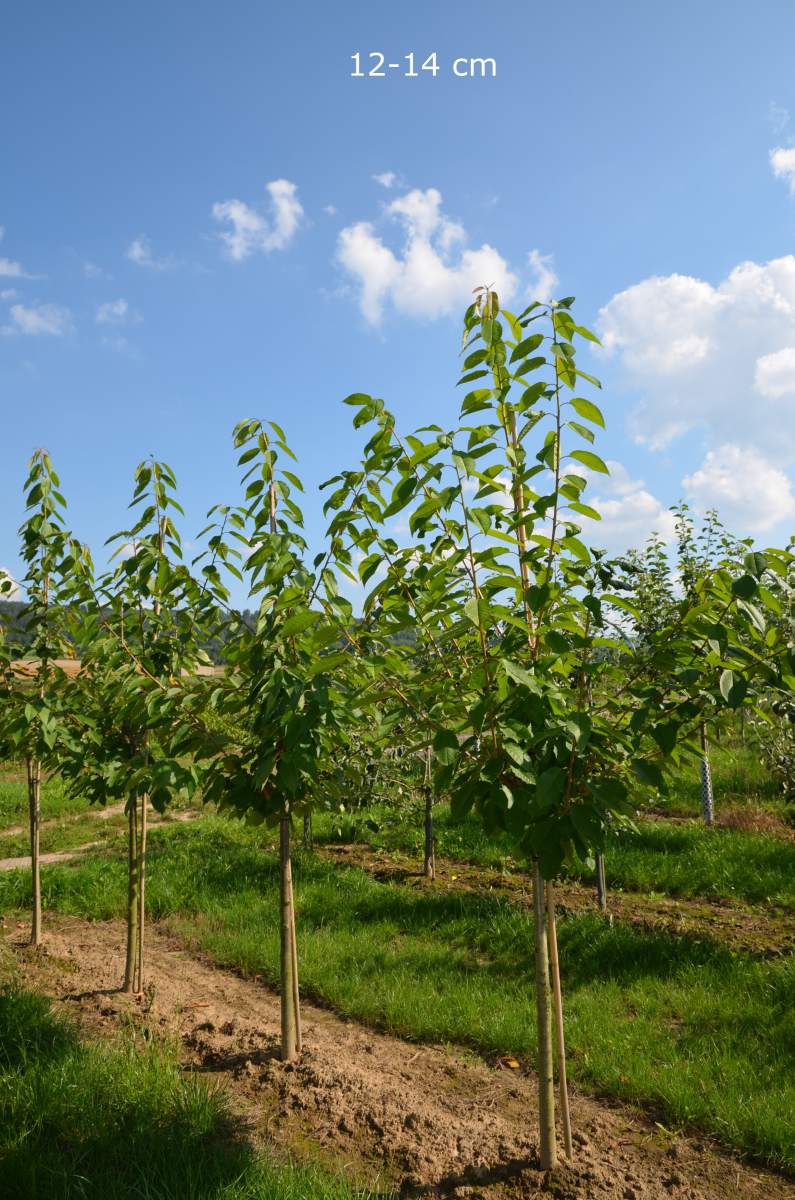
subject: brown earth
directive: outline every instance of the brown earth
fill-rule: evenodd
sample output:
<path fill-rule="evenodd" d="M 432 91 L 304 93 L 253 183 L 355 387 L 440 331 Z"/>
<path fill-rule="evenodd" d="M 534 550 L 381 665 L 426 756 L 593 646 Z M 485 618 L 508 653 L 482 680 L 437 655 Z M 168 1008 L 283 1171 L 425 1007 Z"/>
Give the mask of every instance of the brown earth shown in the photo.
<path fill-rule="evenodd" d="M 790 953 L 795 949 L 795 913 L 774 907 L 754 908 L 729 901 L 652 896 L 641 893 L 611 890 L 608 899 L 608 916 L 645 928 L 680 936 L 713 939 L 743 952 L 772 957 Z M 532 908 L 532 890 L 530 877 L 520 871 L 507 873 L 446 858 L 436 858 L 436 880 L 430 884 L 418 870 L 417 860 L 395 852 L 378 850 L 365 842 L 316 846 L 317 851 L 338 864 L 359 867 L 380 881 L 477 894 L 501 895 L 525 908 Z M 598 911 L 594 888 L 575 883 L 557 882 L 556 893 L 559 909 L 572 912 Z"/>
<path fill-rule="evenodd" d="M 137 1000 L 114 991 L 122 974 L 124 935 L 122 924 L 61 919 L 49 926 L 47 951 L 35 953 L 9 939 L 28 985 L 43 988 L 62 1008 L 77 1013 L 85 1030 L 95 1036 L 111 1035 L 130 1015 L 151 1034 L 178 1038 L 185 1068 L 211 1076 L 227 1087 L 242 1125 L 261 1143 L 320 1157 L 326 1164 L 366 1179 L 377 1173 L 399 1185 L 403 1194 L 521 1200 L 543 1192 L 567 1200 L 726 1200 L 778 1200 L 795 1196 L 795 1185 L 778 1175 L 737 1162 L 702 1139 L 674 1136 L 626 1109 L 576 1094 L 571 1098 L 577 1156 L 547 1179 L 537 1168 L 535 1079 L 507 1066 L 500 1069 L 442 1047 L 421 1046 L 369 1030 L 310 1004 L 303 1005 L 305 1051 L 298 1065 L 283 1065 L 278 1058 L 279 1000 L 268 988 L 189 955 L 177 940 L 154 927 L 148 941 L 145 995 Z"/>

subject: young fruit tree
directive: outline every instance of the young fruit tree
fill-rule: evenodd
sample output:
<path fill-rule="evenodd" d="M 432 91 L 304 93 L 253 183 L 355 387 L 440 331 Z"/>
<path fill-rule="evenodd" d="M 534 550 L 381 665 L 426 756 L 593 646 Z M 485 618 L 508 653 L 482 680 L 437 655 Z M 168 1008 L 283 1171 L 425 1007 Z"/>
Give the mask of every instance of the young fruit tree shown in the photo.
<path fill-rule="evenodd" d="M 140 994 L 144 989 L 145 900 L 148 806 L 162 813 L 175 798 L 192 796 L 198 783 L 197 767 L 172 749 L 173 728 L 182 711 L 181 677 L 208 659 L 201 646 L 202 595 L 182 561 L 181 542 L 172 514 L 181 509 L 176 499 L 176 480 L 168 465 L 152 460 L 139 464 L 131 506 L 138 516 L 133 525 L 108 539 L 115 546 L 117 563 L 96 580 L 90 556 L 84 555 L 74 569 L 70 598 L 73 636 L 81 655 L 81 673 L 70 685 L 68 697 L 70 739 L 60 768 L 70 790 L 102 806 L 114 801 L 123 802 L 128 819 L 128 886 L 126 955 L 123 990 Z"/>
<path fill-rule="evenodd" d="M 423 679 L 415 690 L 411 657 L 391 640 L 389 675 L 412 711 L 423 713 L 434 755 L 435 787 L 449 793 L 454 815 L 476 811 L 487 831 L 504 830 L 531 866 L 534 880 L 535 991 L 538 1046 L 540 1162 L 545 1170 L 557 1163 L 553 1061 L 557 1049 L 565 1146 L 571 1155 L 553 882 L 566 866 L 602 850 L 607 827 L 630 823 L 639 789 L 663 787 L 665 766 L 680 761 L 722 679 L 776 674 L 775 649 L 765 644 L 764 620 L 747 598 L 758 591 L 758 573 L 748 572 L 740 588 L 725 571 L 709 577 L 692 603 L 654 641 L 648 652 L 666 684 L 658 687 L 622 663 L 627 641 L 613 635 L 605 617 L 613 604 L 615 568 L 581 539 L 582 523 L 600 516 L 584 499 L 586 471 L 604 475 L 608 468 L 590 447 L 604 416 L 581 386 L 598 384 L 577 365 L 575 342 L 598 340 L 574 319 L 571 298 L 550 305 L 532 304 L 518 316 L 501 309 L 495 292 L 481 288 L 465 316 L 463 384 L 476 384 L 464 395 L 459 426 L 450 431 L 433 424 L 404 439 L 382 400 L 358 392 L 346 401 L 358 409 L 354 424 L 375 426 L 360 469 L 343 475 L 335 497 L 338 524 L 379 579 L 364 607 L 383 616 L 386 644 L 394 611 L 436 648 L 437 673 L 433 687 Z M 743 647 L 722 622 L 729 612 L 743 626 Z M 398 538 L 392 531 L 397 517 L 409 533 Z"/>
<path fill-rule="evenodd" d="M 66 504 L 48 452 L 42 448 L 31 457 L 25 487 L 26 517 L 20 529 L 21 555 L 26 567 L 23 582 L 26 599 L 17 634 L 10 634 L 0 716 L 0 740 L 5 755 L 25 761 L 27 781 L 32 889 L 31 945 L 39 947 L 42 937 L 42 913 L 40 856 L 41 790 L 44 765 L 54 763 L 63 732 L 62 696 L 65 679 L 59 658 L 72 656 L 72 648 L 67 639 L 63 603 L 65 587 L 72 565 L 70 538 L 62 522 Z"/>
<path fill-rule="evenodd" d="M 278 831 L 280 878 L 281 1053 L 286 1062 L 300 1055 L 302 1043 L 291 845 L 292 820 L 346 796 L 344 765 L 348 727 L 361 721 L 355 674 L 359 660 L 351 651 L 347 631 L 353 625 L 351 603 L 339 596 L 326 552 L 307 565 L 302 513 L 292 496 L 303 488 L 297 476 L 280 462 L 293 456 L 278 425 L 248 419 L 237 426 L 234 436 L 246 490 L 242 507 L 214 509 L 204 573 L 205 585 L 224 614 L 226 672 L 222 679 L 204 683 L 203 710 L 216 715 L 226 735 L 210 754 L 205 741 L 184 728 L 181 743 L 201 764 L 204 798 L 225 811 L 243 816 L 251 824 L 265 823 Z M 229 570 L 258 602 L 253 623 L 229 606 L 223 570 Z"/>

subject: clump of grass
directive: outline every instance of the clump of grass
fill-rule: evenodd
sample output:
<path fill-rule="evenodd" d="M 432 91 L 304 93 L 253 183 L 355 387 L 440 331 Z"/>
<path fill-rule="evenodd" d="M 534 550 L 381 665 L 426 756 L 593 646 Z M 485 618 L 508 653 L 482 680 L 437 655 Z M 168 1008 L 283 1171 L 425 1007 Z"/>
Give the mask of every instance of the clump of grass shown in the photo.
<path fill-rule="evenodd" d="M 609 1094 L 652 1105 L 671 1121 L 699 1126 L 741 1151 L 795 1170 L 795 1078 L 791 1070 L 795 1033 L 795 964 L 792 959 L 763 963 L 708 941 L 674 938 L 582 914 L 561 921 L 560 945 L 573 1078 Z M 532 1060 L 534 1041 L 531 916 L 499 898 L 381 885 L 357 869 L 342 870 L 312 855 L 297 856 L 295 882 L 303 989 L 350 1016 L 412 1037 L 463 1043 L 487 1054 L 512 1052 Z M 217 959 L 275 982 L 279 976 L 278 873 L 276 855 L 261 849 L 269 835 L 210 817 L 192 826 L 155 830 L 151 836 L 150 909 L 191 943 Z M 122 915 L 125 895 L 124 860 L 101 857 L 49 872 L 47 904 L 86 915 Z"/>
<path fill-rule="evenodd" d="M 82 1043 L 72 1025 L 52 1015 L 44 998 L 8 984 L 0 992 L 0 1189 L 6 1200 L 127 1200 L 131 1197 L 186 1200 L 349 1200 L 361 1195 L 347 1183 L 310 1166 L 290 1166 L 257 1156 L 235 1132 L 222 1091 L 209 1089 L 203 1081 L 181 1075 L 176 1058 L 160 1045 Z"/>

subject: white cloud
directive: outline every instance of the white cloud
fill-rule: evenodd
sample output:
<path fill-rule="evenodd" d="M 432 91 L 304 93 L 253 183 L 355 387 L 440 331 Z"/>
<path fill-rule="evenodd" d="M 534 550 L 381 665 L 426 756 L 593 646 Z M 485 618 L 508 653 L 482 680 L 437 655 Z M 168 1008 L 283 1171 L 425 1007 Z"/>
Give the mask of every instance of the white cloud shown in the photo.
<path fill-rule="evenodd" d="M 336 216 L 338 211 L 336 207 L 331 204 L 325 205 L 323 210 L 328 216 L 332 217 Z"/>
<path fill-rule="evenodd" d="M 106 302 L 98 307 L 95 318 L 97 323 L 106 324 L 120 324 L 125 322 L 131 316 L 127 299 L 119 298 L 115 300 Z"/>
<path fill-rule="evenodd" d="M 71 315 L 68 309 L 54 304 L 36 304 L 29 306 L 17 304 L 11 306 L 10 313 L 12 324 L 1 327 L 4 334 L 43 335 L 61 336 L 71 331 L 72 327 Z"/>
<path fill-rule="evenodd" d="M 606 464 L 611 472 L 609 477 L 591 471 L 574 463 L 572 467 L 575 473 L 586 478 L 588 486 L 583 496 L 584 502 L 600 513 L 601 521 L 575 517 L 576 522 L 582 520 L 587 539 L 594 546 L 617 554 L 644 543 L 655 532 L 667 543 L 673 541 L 675 530 L 675 517 L 662 502 L 649 491 L 642 479 L 633 479 L 623 464 L 611 459 Z"/>
<path fill-rule="evenodd" d="M 692 429 L 703 428 L 717 441 L 741 443 L 748 439 L 749 415 L 752 411 L 755 445 L 782 461 L 795 458 L 795 427 L 788 404 L 781 402 L 791 359 L 788 353 L 795 347 L 795 256 L 789 255 L 764 263 L 742 262 L 717 286 L 690 276 L 651 277 L 617 294 L 601 310 L 597 324 L 607 355 L 618 355 L 628 383 L 642 400 L 629 419 L 635 439 L 659 450 Z"/>
<path fill-rule="evenodd" d="M 214 204 L 212 214 L 217 221 L 231 224 L 232 229 L 220 235 L 226 246 L 230 257 L 235 261 L 242 261 L 256 252 L 269 253 L 273 251 L 286 249 L 293 239 L 302 219 L 304 210 L 298 198 L 296 185 L 284 178 L 266 183 L 270 204 L 269 216 L 264 216 L 240 200 L 234 199 Z"/>
<path fill-rule="evenodd" d="M 707 453 L 701 466 L 682 481 L 688 497 L 702 513 L 709 508 L 716 508 L 727 526 L 740 536 L 766 531 L 782 521 L 795 516 L 795 497 L 790 480 L 785 472 L 774 466 L 754 448 L 726 443 Z"/>
<path fill-rule="evenodd" d="M 403 244 L 398 254 L 388 247 L 371 222 L 361 221 L 343 229 L 338 236 L 336 260 L 358 285 L 360 309 L 370 324 L 380 323 L 385 305 L 390 302 L 397 311 L 417 317 L 433 319 L 454 311 L 470 299 L 473 288 L 484 284 L 494 286 L 503 299 L 508 300 L 516 291 L 518 279 L 495 247 L 485 244 L 476 249 L 466 247 L 466 232 L 461 224 L 450 219 L 442 212 L 442 196 L 436 188 L 415 189 L 392 201 L 384 210 L 386 218 L 403 228 Z"/>
<path fill-rule="evenodd" d="M 138 266 L 154 270 L 164 270 L 172 268 L 176 263 L 173 257 L 159 259 L 153 256 L 150 239 L 145 234 L 141 234 L 127 247 L 126 257 Z"/>
<path fill-rule="evenodd" d="M 553 255 L 542 255 L 537 248 L 528 253 L 528 264 L 533 274 L 530 284 L 527 289 L 526 295 L 527 301 L 539 301 L 547 304 L 552 298 L 553 292 L 559 281 L 553 265 Z"/>
<path fill-rule="evenodd" d="M 388 171 L 372 175 L 373 180 L 385 188 L 390 189 L 394 186 L 397 180 L 396 172 Z"/>
<path fill-rule="evenodd" d="M 788 185 L 790 192 L 795 196 L 795 147 L 779 147 L 770 151 L 770 161 L 773 172 L 776 178 L 783 179 Z"/>
<path fill-rule="evenodd" d="M 18 294 L 17 289 L 10 288 L 1 290 L 0 291 L 0 300 L 7 302 L 16 298 Z"/>
<path fill-rule="evenodd" d="M 760 357 L 756 363 L 754 383 L 757 391 L 764 396 L 774 398 L 795 394 L 795 347 L 787 347 L 780 350 Z"/>
<path fill-rule="evenodd" d="M 107 273 L 100 267 L 89 261 L 83 262 L 83 272 L 85 277 L 89 279 L 98 279 L 107 277 Z"/>

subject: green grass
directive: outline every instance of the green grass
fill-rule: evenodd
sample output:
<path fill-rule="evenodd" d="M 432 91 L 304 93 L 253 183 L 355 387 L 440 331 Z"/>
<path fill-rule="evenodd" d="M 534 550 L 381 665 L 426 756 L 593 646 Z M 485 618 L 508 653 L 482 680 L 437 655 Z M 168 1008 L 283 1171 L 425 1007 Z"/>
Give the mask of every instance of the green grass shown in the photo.
<path fill-rule="evenodd" d="M 27 787 L 24 763 L 20 764 L 4 763 L 0 769 L 0 831 L 9 826 L 21 825 L 26 828 L 28 824 L 28 802 Z M 72 813 L 86 812 L 89 806 L 84 798 L 71 796 L 67 794 L 63 781 L 57 776 L 43 779 L 41 804 L 43 820 L 60 817 Z"/>
<path fill-rule="evenodd" d="M 181 1073 L 175 1056 L 160 1044 L 134 1042 L 132 1033 L 114 1043 L 84 1043 L 69 1023 L 52 1015 L 45 998 L 7 983 L 0 991 L 0 1192 L 5 1200 L 258 1200 L 353 1200 L 373 1193 L 356 1192 L 347 1182 L 310 1166 L 289 1165 L 257 1155 L 236 1132 L 223 1093 Z"/>
<path fill-rule="evenodd" d="M 730 899 L 751 904 L 772 903 L 788 909 L 795 909 L 795 841 L 694 823 L 675 823 L 639 819 L 637 833 L 623 832 L 610 838 L 605 855 L 608 887 L 681 896 Z M 419 816 L 410 822 L 385 808 L 376 808 L 341 819 L 321 813 L 315 820 L 315 840 L 319 845 L 336 841 L 361 840 L 379 849 L 412 855 L 421 865 L 423 837 Z M 488 868 L 520 869 L 512 857 L 509 840 L 498 834 L 488 838 L 475 815 L 456 822 L 445 804 L 435 808 L 435 831 L 438 855 Z M 590 879 L 589 872 L 573 872 L 575 878 Z M 376 830 L 364 823 L 369 820 L 379 826 Z"/>
<path fill-rule="evenodd" d="M 754 805 L 779 814 L 785 813 L 786 807 L 780 786 L 760 761 L 759 754 L 752 745 L 743 746 L 735 735 L 728 739 L 725 734 L 722 744 L 712 741 L 710 748 L 710 761 L 716 812 L 737 806 Z M 668 795 L 662 800 L 660 807 L 673 815 L 701 816 L 700 772 L 696 762 L 677 773 L 671 782 Z"/>
<path fill-rule="evenodd" d="M 738 1150 L 795 1170 L 795 1071 L 795 961 L 761 962 L 707 942 L 668 937 L 617 923 L 612 927 L 595 916 L 573 916 L 561 922 L 560 941 L 572 1078 L 608 1094 L 653 1106 L 665 1122 L 698 1125 Z M 296 870 L 301 973 L 304 989 L 346 1014 L 418 1038 L 464 1043 L 486 1053 L 509 1052 L 533 1058 L 531 916 L 500 899 L 379 884 L 358 870 L 341 870 L 308 854 L 298 859 Z M 148 889 L 150 910 L 215 959 L 275 981 L 278 967 L 277 871 L 275 857 L 259 848 L 266 835 L 215 818 L 193 826 L 153 831 Z M 122 914 L 124 902 L 124 862 L 119 856 L 94 856 L 76 867 L 51 868 L 45 882 L 45 906 L 96 917 Z M 25 875 L 13 873 L 0 880 L 0 906 L 17 908 L 27 902 Z"/>
<path fill-rule="evenodd" d="M 795 842 L 768 836 L 714 827 L 710 829 L 699 823 L 675 824 L 648 820 L 639 822 L 639 832 L 612 838 L 605 854 L 607 885 L 645 892 L 656 892 L 685 897 L 727 898 L 752 904 L 772 904 L 795 910 Z"/>

